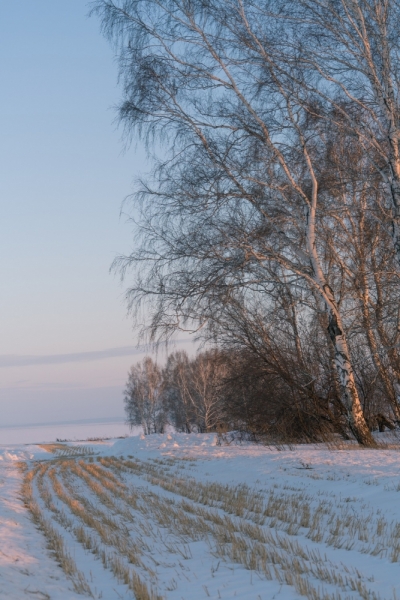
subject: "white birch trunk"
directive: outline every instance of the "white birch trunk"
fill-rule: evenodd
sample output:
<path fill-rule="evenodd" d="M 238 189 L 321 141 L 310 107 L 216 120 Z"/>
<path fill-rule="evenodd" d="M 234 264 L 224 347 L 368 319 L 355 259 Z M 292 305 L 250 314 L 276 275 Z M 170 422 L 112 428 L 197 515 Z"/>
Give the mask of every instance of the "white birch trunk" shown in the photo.
<path fill-rule="evenodd" d="M 306 209 L 306 232 L 307 248 L 313 273 L 313 277 L 322 293 L 328 317 L 328 332 L 334 348 L 334 359 L 342 391 L 343 402 L 346 410 L 348 425 L 357 441 L 362 445 L 371 446 L 376 445 L 365 420 L 362 407 L 357 390 L 350 358 L 350 354 L 339 310 L 332 290 L 327 282 L 321 266 L 316 246 L 316 214 L 318 194 L 318 184 L 306 148 L 303 149 L 312 179 L 312 196 L 310 204 Z"/>
<path fill-rule="evenodd" d="M 328 317 L 329 321 L 328 330 L 334 349 L 334 359 L 342 390 L 343 400 L 347 413 L 348 424 L 351 430 L 358 442 L 364 445 L 374 445 L 373 439 L 365 420 L 361 404 L 356 387 L 350 359 L 350 355 L 346 339 L 340 317 L 335 309 L 334 302 L 332 302 L 332 306 L 328 306 Z"/>

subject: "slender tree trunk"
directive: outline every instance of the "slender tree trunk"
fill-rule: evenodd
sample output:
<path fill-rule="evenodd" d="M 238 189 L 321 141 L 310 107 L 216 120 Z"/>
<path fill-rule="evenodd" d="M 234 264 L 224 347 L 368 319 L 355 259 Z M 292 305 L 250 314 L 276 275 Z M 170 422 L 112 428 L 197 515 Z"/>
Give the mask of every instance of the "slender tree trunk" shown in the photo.
<path fill-rule="evenodd" d="M 369 288 L 364 267 L 361 267 L 360 280 L 362 288 L 357 290 L 363 318 L 363 324 L 372 358 L 375 367 L 383 384 L 388 399 L 392 408 L 395 419 L 400 421 L 400 409 L 397 400 L 396 390 L 393 382 L 389 376 L 388 371 L 382 363 L 378 348 L 378 345 L 372 325 L 369 307 Z"/>
<path fill-rule="evenodd" d="M 363 445 L 370 446 L 376 445 L 366 423 L 361 404 L 355 383 L 353 370 L 351 364 L 350 355 L 347 342 L 339 314 L 334 310 L 328 307 L 328 320 L 329 318 L 328 330 L 334 349 L 335 354 L 334 358 L 342 390 L 342 395 L 347 414 L 348 424 L 353 434 L 359 443 Z"/>
<path fill-rule="evenodd" d="M 374 36 L 364 27 L 362 31 L 362 39 L 364 58 L 370 83 L 382 116 L 381 129 L 385 132 L 386 144 L 386 170 L 382 173 L 392 211 L 390 233 L 397 262 L 400 270 L 400 148 L 399 105 L 396 90 L 396 83 L 398 86 L 397 67 L 393 63 L 390 41 L 388 35 L 388 19 L 394 18 L 390 11 L 382 10 L 382 3 L 371 4 L 373 22 L 379 29 L 379 47 L 374 50 L 374 46 L 370 39 Z M 393 358 L 388 351 L 388 355 L 390 360 L 393 377 L 393 385 L 396 397 L 394 410 L 397 418 L 399 410 L 400 375 L 398 365 L 394 366 Z M 362 3 L 357 2 L 357 9 L 359 16 L 363 14 Z M 382 331 L 382 324 L 380 320 L 379 326 Z"/>
<path fill-rule="evenodd" d="M 342 391 L 343 402 L 345 407 L 348 424 L 357 441 L 361 444 L 367 446 L 374 446 L 375 442 L 365 420 L 362 407 L 355 383 L 350 354 L 338 305 L 334 297 L 333 291 L 327 282 L 320 263 L 316 245 L 316 215 L 318 195 L 318 183 L 309 155 L 304 145 L 304 153 L 312 181 L 312 189 L 311 202 L 306 208 L 306 240 L 310 263 L 313 273 L 313 278 L 317 285 L 325 304 L 328 317 L 328 332 L 334 348 L 334 359 Z"/>
<path fill-rule="evenodd" d="M 315 248 L 314 250 L 314 260 L 312 261 L 315 278 L 324 291 L 323 298 L 325 304 L 328 322 L 328 333 L 334 349 L 334 363 L 336 368 L 341 389 L 341 396 L 346 412 L 346 416 L 349 427 L 357 441 L 361 444 L 367 446 L 375 446 L 376 444 L 365 420 L 361 403 L 356 386 L 351 361 L 350 353 L 339 309 L 332 290 L 325 280 L 317 255 Z"/>
<path fill-rule="evenodd" d="M 322 312 L 321 304 L 321 300 L 313 290 L 313 294 L 318 311 L 318 315 L 320 326 L 325 335 L 326 343 L 326 348 L 329 355 L 329 372 L 333 390 L 333 401 L 331 400 L 333 407 L 333 418 L 341 435 L 348 438 L 347 434 L 344 430 L 342 422 L 342 416 L 345 412 L 344 406 L 342 400 L 342 394 L 335 359 L 335 351 L 328 329 L 328 318 L 327 311 Z"/>
<path fill-rule="evenodd" d="M 397 333 L 394 339 L 389 339 L 384 329 L 383 322 L 383 316 L 382 312 L 383 308 L 383 301 L 381 279 L 375 260 L 374 256 L 371 256 L 376 294 L 375 313 L 375 318 L 376 328 L 379 338 L 380 343 L 385 352 L 393 385 L 397 410 L 400 410 L 399 402 L 400 398 L 400 370 L 399 372 L 400 359 L 396 345 L 398 342 L 400 336 L 397 327 Z M 396 415 L 397 411 L 395 415 L 398 420 L 400 420 Z"/>

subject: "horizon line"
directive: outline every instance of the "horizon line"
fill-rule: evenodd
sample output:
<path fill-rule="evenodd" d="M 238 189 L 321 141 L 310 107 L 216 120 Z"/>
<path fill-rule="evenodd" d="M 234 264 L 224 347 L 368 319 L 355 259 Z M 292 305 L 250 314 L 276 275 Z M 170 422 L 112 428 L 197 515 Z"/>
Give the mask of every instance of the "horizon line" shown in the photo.
<path fill-rule="evenodd" d="M 111 348 L 103 350 L 60 354 L 48 355 L 0 355 L 0 368 L 23 366 L 33 366 L 51 364 L 62 364 L 72 362 L 87 362 L 132 355 L 143 354 L 150 351 L 150 345 L 144 345 L 140 346 L 124 346 Z M 168 343 L 172 345 L 193 342 L 193 340 L 187 339 L 173 340 L 167 343 L 163 342 L 165 348 Z"/>

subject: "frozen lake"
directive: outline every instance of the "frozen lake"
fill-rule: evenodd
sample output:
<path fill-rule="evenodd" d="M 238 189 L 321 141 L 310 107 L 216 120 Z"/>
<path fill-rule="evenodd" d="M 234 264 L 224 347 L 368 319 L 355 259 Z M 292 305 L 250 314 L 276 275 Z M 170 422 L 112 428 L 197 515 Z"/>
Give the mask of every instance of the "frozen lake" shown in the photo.
<path fill-rule="evenodd" d="M 122 419 L 103 419 L 95 421 L 85 421 L 33 424 L 29 425 L 0 427 L 0 445 L 21 444 L 26 444 L 57 441 L 57 439 L 62 440 L 86 440 L 87 438 L 108 437 L 117 437 L 141 433 L 141 428 L 135 428 L 132 432 Z"/>

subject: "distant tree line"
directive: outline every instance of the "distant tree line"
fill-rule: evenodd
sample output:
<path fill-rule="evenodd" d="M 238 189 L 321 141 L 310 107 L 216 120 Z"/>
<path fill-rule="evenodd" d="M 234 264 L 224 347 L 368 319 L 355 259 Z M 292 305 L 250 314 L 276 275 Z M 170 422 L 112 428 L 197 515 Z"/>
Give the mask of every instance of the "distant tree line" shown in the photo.
<path fill-rule="evenodd" d="M 213 383 L 221 414 L 252 429 L 313 440 L 332 430 L 370 447 L 375 444 L 371 429 L 396 425 L 400 418 L 400 10 L 399 0 L 158 0 L 96 0 L 94 9 L 118 54 L 123 97 L 118 114 L 129 135 L 138 134 L 150 147 L 161 150 L 150 177 L 138 183 L 135 194 L 135 249 L 115 265 L 132 276 L 127 296 L 133 315 L 144 316 L 152 340 L 165 339 L 178 330 L 191 330 L 217 348 L 215 356 L 201 355 L 195 360 L 218 364 L 218 381 Z M 175 385 L 161 396 L 165 412 L 172 421 L 174 403 L 188 426 L 208 429 L 215 420 L 201 403 L 205 398 L 192 382 L 181 400 Z M 196 370 L 188 360 L 187 371 L 195 377 Z"/>
<path fill-rule="evenodd" d="M 226 365 L 220 352 L 216 351 L 205 351 L 191 360 L 184 351 L 172 353 L 168 358 L 166 366 L 162 369 L 149 357 L 131 367 L 125 392 L 125 407 L 130 425 L 142 425 L 145 434 L 156 433 L 163 433 L 166 425 L 171 425 L 178 431 L 187 433 L 212 431 L 225 421 L 226 412 L 224 404 L 223 383 L 226 372 Z"/>

